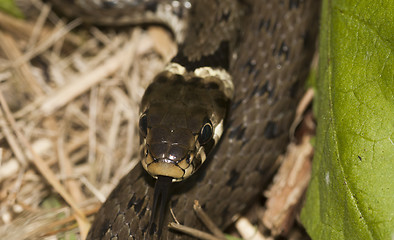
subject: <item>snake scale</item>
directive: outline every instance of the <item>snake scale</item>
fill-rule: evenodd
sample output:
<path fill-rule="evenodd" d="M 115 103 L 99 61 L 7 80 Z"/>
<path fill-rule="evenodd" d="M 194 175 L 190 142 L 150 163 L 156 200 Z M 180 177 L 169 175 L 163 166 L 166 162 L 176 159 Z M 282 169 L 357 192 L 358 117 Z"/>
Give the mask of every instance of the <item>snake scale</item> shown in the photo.
<path fill-rule="evenodd" d="M 303 92 L 303 87 L 314 51 L 317 33 L 320 2 L 315 0 L 242 0 L 238 1 L 222 0 L 170 1 L 166 3 L 155 0 L 115 1 L 76 0 L 70 5 L 71 0 L 63 8 L 69 15 L 82 16 L 89 21 L 100 21 L 104 24 L 126 24 L 133 11 L 137 23 L 144 21 L 142 11 L 147 12 L 148 20 L 156 13 L 171 12 L 175 17 L 162 20 L 175 32 L 175 37 L 179 43 L 178 59 L 181 64 L 184 59 L 197 65 L 219 65 L 227 69 L 232 77 L 235 91 L 222 139 L 210 157 L 195 174 L 185 181 L 173 185 L 169 204 L 179 222 L 185 225 L 199 229 L 205 229 L 192 210 L 194 200 L 198 200 L 204 209 L 218 226 L 224 228 L 233 222 L 240 213 L 245 210 L 256 197 L 260 195 L 275 170 L 274 163 L 279 154 L 283 153 L 288 142 L 288 130 L 294 116 L 296 105 Z M 139 164 L 121 180 L 98 212 L 87 239 L 146 239 L 148 235 L 148 227 L 152 209 L 154 179 L 149 176 Z M 171 231 L 165 226 L 160 239 L 186 239 L 186 236 Z M 164 225 L 171 220 L 167 212 Z M 52 0 L 62 7 L 62 1 Z M 130 10 L 133 6 L 138 10 Z"/>

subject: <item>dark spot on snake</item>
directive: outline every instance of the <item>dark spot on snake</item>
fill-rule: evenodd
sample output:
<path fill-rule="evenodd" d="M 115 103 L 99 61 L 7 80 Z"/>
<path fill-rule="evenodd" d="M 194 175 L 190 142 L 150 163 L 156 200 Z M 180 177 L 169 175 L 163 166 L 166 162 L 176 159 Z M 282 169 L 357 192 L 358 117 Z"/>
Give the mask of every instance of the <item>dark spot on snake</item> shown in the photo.
<path fill-rule="evenodd" d="M 215 82 L 210 82 L 207 84 L 205 84 L 205 88 L 208 89 L 219 89 L 219 85 Z"/>
<path fill-rule="evenodd" d="M 264 18 L 262 18 L 259 23 L 258 28 L 260 30 L 265 26 L 265 22 L 266 22 Z"/>
<path fill-rule="evenodd" d="M 298 8 L 300 3 L 300 0 L 290 0 L 289 3 L 289 10 L 293 9 L 294 8 Z"/>
<path fill-rule="evenodd" d="M 256 85 L 252 88 L 254 89 L 251 91 L 250 97 L 252 97 L 256 95 L 258 91 L 258 85 Z"/>
<path fill-rule="evenodd" d="M 269 121 L 266 126 L 265 130 L 264 131 L 264 136 L 268 139 L 272 139 L 276 138 L 279 134 L 279 131 L 276 123 L 271 121 Z"/>
<path fill-rule="evenodd" d="M 167 77 L 162 74 L 161 74 L 157 76 L 155 80 L 157 83 L 166 83 L 168 79 Z"/>
<path fill-rule="evenodd" d="M 234 101 L 231 106 L 231 110 L 233 111 L 234 110 L 237 108 L 238 108 L 242 101 L 242 99 L 236 101 Z"/>
<path fill-rule="evenodd" d="M 175 208 L 177 205 L 179 199 L 177 198 L 175 199 L 170 202 L 171 208 Z"/>
<path fill-rule="evenodd" d="M 257 76 L 260 76 L 260 69 L 256 69 L 251 75 L 253 79 L 254 82 L 260 82 L 261 80 L 261 78 Z"/>
<path fill-rule="evenodd" d="M 246 64 L 246 66 L 248 70 L 248 75 L 249 75 L 253 72 L 255 71 L 256 63 L 257 62 L 253 59 L 250 59 Z"/>
<path fill-rule="evenodd" d="M 276 96 L 274 96 L 275 94 L 275 86 L 273 86 L 269 85 L 268 92 L 268 97 L 271 99 Z M 277 100 L 277 99 L 272 99 L 274 100 L 274 104 Z"/>
<path fill-rule="evenodd" d="M 108 219 L 108 217 L 104 217 L 100 219 L 100 224 L 94 225 L 92 225 L 92 229 L 91 230 L 94 234 L 94 232 L 98 232 L 100 233 L 99 235 L 101 236 L 97 236 L 95 237 L 100 237 L 100 239 L 104 237 L 108 230 L 108 229 L 112 229 L 112 225 L 109 223 L 110 219 Z M 99 225 L 99 229 L 97 230 L 95 229 L 97 225 L 98 227 Z"/>
<path fill-rule="evenodd" d="M 230 178 L 229 179 L 226 183 L 226 185 L 232 188 L 233 189 L 234 189 L 236 181 L 237 181 L 240 175 L 238 171 L 235 170 L 231 170 L 230 174 Z"/>
<path fill-rule="evenodd" d="M 221 17 L 220 21 L 224 21 L 227 22 L 229 19 L 229 17 L 231 13 L 232 12 L 228 11 L 224 13 L 221 15 Z"/>
<path fill-rule="evenodd" d="M 258 91 L 258 95 L 259 97 L 265 95 L 263 94 L 268 93 L 268 97 L 270 98 L 272 97 L 274 92 L 272 87 L 270 86 L 269 82 L 266 82 L 265 84 L 260 87 Z"/>
<path fill-rule="evenodd" d="M 361 162 L 362 160 L 362 159 L 359 155 L 358 158 Z"/>
<path fill-rule="evenodd" d="M 202 28 L 203 29 L 204 28 L 204 24 L 201 22 L 197 22 L 199 23 L 195 23 L 194 27 L 195 25 L 195 30 L 196 32 L 200 32 Z"/>
<path fill-rule="evenodd" d="M 229 136 L 229 138 L 236 138 L 237 140 L 241 140 L 244 136 L 246 128 L 241 124 L 242 125 L 240 125 L 234 129 L 230 131 Z"/>
<path fill-rule="evenodd" d="M 229 138 L 232 139 L 236 137 L 238 133 L 241 129 L 242 125 L 240 125 L 232 129 L 229 133 Z"/>
<path fill-rule="evenodd" d="M 107 0 L 102 2 L 102 7 L 108 9 L 110 9 L 116 7 L 117 3 L 116 1 L 112 0 Z"/>
<path fill-rule="evenodd" d="M 186 56 L 185 56 L 182 49 L 185 47 L 181 46 L 180 45 L 180 50 L 179 50 L 177 55 L 171 61 L 179 64 L 186 68 L 187 71 L 192 71 L 198 68 L 203 67 L 209 66 L 212 68 L 222 68 L 226 70 L 229 68 L 229 60 L 230 62 L 229 55 L 230 47 L 228 41 L 223 41 L 218 48 L 213 54 L 209 55 L 201 56 L 199 60 L 194 61 L 188 60 L 190 59 Z"/>
<path fill-rule="evenodd" d="M 314 40 L 313 35 L 310 31 L 306 30 L 307 31 L 303 34 L 302 39 L 303 37 L 303 48 L 306 49 L 311 49 L 309 48 L 314 47 L 315 43 L 316 44 Z"/>
<path fill-rule="evenodd" d="M 285 55 L 285 59 L 288 60 L 289 56 L 289 49 L 285 42 L 282 42 L 280 47 L 279 49 L 278 56 L 280 56 L 284 54 Z"/>
<path fill-rule="evenodd" d="M 136 200 L 135 194 L 134 194 L 128 203 L 127 208 L 130 209 L 134 204 Z"/>
<path fill-rule="evenodd" d="M 157 2 L 151 1 L 145 3 L 146 9 L 148 11 L 152 11 L 150 12 L 156 13 L 158 5 Z"/>
<path fill-rule="evenodd" d="M 271 26 L 271 19 L 268 19 L 266 22 L 265 27 L 265 29 L 268 33 Z"/>
<path fill-rule="evenodd" d="M 245 146 L 245 143 L 246 145 L 249 141 L 247 138 L 243 138 L 241 141 L 241 148 Z"/>
<path fill-rule="evenodd" d="M 286 60 L 288 60 L 288 50 L 287 46 L 283 41 L 278 48 L 278 45 L 275 45 L 274 50 L 273 48 L 272 54 L 278 57 L 282 57 L 280 56 L 284 55 Z"/>
<path fill-rule="evenodd" d="M 150 228 L 148 233 L 149 235 L 153 235 L 156 231 L 157 226 L 156 223 L 153 222 Z"/>
<path fill-rule="evenodd" d="M 130 200 L 127 206 L 128 206 L 128 210 L 129 209 L 133 206 L 134 206 L 134 211 L 138 214 L 140 211 L 145 200 L 145 195 L 144 197 L 139 199 L 134 196 L 136 195 L 133 195 L 133 196 Z"/>
<path fill-rule="evenodd" d="M 300 81 L 295 81 L 294 83 L 289 90 L 290 90 L 290 97 L 293 98 L 297 97 L 302 89 L 302 88 L 299 87 Z"/>
<path fill-rule="evenodd" d="M 142 233 L 148 232 L 147 231 L 147 230 L 149 226 L 149 224 L 146 224 L 143 228 L 142 226 L 141 232 L 142 230 Z M 134 237 L 133 239 L 135 239 Z M 144 235 L 145 234 L 143 234 L 143 235 Z"/>
<path fill-rule="evenodd" d="M 276 21 L 273 26 L 271 32 L 272 33 L 274 33 L 276 30 L 278 23 L 277 21 Z"/>
<path fill-rule="evenodd" d="M 244 126 L 238 133 L 236 139 L 239 140 L 243 139 L 245 132 L 246 128 Z"/>
<path fill-rule="evenodd" d="M 228 206 L 226 206 L 221 213 L 222 220 L 223 219 L 229 219 L 228 214 L 229 214 L 228 210 Z"/>
<path fill-rule="evenodd" d="M 172 83 L 170 84 L 174 85 L 178 85 L 183 84 L 184 80 L 184 77 L 183 76 L 179 74 L 175 74 L 172 78 L 171 81 L 172 79 Z"/>
<path fill-rule="evenodd" d="M 202 79 L 203 78 L 197 77 L 193 77 L 189 80 L 190 84 L 197 85 L 199 85 L 201 83 Z"/>
<path fill-rule="evenodd" d="M 259 30 L 263 29 L 264 27 L 266 31 L 268 31 L 270 27 L 271 21 L 270 19 L 266 20 L 263 18 L 262 18 L 259 23 Z"/>
<path fill-rule="evenodd" d="M 217 97 L 219 98 L 215 98 L 214 101 L 216 105 L 220 108 L 225 108 L 227 104 L 227 101 L 225 99 L 221 98 Z"/>
<path fill-rule="evenodd" d="M 145 197 L 141 198 L 143 199 L 137 200 L 137 202 L 134 206 L 134 208 L 137 214 L 138 213 L 141 211 L 143 203 L 144 203 L 145 199 Z"/>
<path fill-rule="evenodd" d="M 138 214 L 139 219 L 141 219 L 144 215 L 145 217 L 145 213 L 147 209 L 145 206 L 143 209 L 142 207 L 142 211 Z"/>

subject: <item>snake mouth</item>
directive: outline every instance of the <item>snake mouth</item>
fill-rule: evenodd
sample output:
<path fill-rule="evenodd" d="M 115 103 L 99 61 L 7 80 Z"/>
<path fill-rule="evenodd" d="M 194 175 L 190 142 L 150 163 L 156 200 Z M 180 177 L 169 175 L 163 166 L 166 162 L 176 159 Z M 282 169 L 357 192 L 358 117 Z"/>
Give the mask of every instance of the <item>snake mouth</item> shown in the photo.
<path fill-rule="evenodd" d="M 149 144 L 141 145 L 141 163 L 143 167 L 150 175 L 156 179 L 160 176 L 172 177 L 172 182 L 179 182 L 189 177 L 193 174 L 194 170 L 194 164 L 192 164 L 196 154 L 191 150 L 183 152 L 182 157 L 177 156 L 172 154 L 167 154 L 167 156 L 164 154 L 154 154 L 154 152 Z M 155 155 L 163 155 L 159 157 Z"/>
<path fill-rule="evenodd" d="M 146 171 L 153 177 L 157 179 L 159 175 L 160 176 L 164 176 L 171 177 L 173 182 L 178 182 L 183 180 L 191 175 L 193 167 L 189 164 L 185 164 L 183 163 L 187 161 L 184 159 L 180 161 L 181 162 L 176 163 L 172 160 L 163 158 L 164 159 L 159 159 L 152 161 L 148 161 L 152 158 L 148 157 L 142 161 L 142 164 Z"/>

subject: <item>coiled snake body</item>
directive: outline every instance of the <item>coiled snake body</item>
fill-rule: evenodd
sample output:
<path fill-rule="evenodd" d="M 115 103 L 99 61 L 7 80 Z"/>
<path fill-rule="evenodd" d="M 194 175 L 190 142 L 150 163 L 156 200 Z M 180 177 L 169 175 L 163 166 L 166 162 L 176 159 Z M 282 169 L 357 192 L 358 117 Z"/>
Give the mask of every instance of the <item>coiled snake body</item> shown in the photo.
<path fill-rule="evenodd" d="M 288 141 L 288 130 L 294 115 L 296 105 L 303 91 L 303 84 L 308 72 L 315 45 L 319 8 L 319 1 L 311 0 L 249 0 L 236 1 L 224 0 L 169 1 L 165 3 L 155 0 L 137 1 L 142 3 L 134 16 L 137 22 L 142 22 L 141 11 L 146 9 L 148 21 L 166 22 L 175 33 L 180 46 L 178 56 L 173 60 L 191 70 L 197 67 L 211 66 L 227 69 L 232 77 L 234 86 L 234 95 L 222 138 L 214 152 L 196 173 L 183 182 L 174 184 L 169 204 L 179 222 L 188 226 L 204 229 L 192 210 L 193 201 L 197 199 L 215 223 L 223 228 L 227 226 L 260 194 L 270 178 L 275 168 L 273 163 L 284 150 Z M 139 165 L 122 179 L 98 212 L 87 239 L 146 239 L 149 231 L 148 225 L 152 210 L 153 189 L 154 181 Z M 80 1 L 74 0 L 79 7 L 69 8 L 69 15 L 82 15 L 89 21 L 99 20 L 104 24 L 117 23 L 122 24 L 128 22 L 128 18 L 133 15 L 131 8 L 135 3 L 128 1 Z M 184 235 L 170 231 L 164 226 L 161 239 L 186 239 Z M 165 226 L 171 220 L 168 213 L 164 221 Z M 155 12 L 159 15 L 158 20 L 153 16 Z"/>

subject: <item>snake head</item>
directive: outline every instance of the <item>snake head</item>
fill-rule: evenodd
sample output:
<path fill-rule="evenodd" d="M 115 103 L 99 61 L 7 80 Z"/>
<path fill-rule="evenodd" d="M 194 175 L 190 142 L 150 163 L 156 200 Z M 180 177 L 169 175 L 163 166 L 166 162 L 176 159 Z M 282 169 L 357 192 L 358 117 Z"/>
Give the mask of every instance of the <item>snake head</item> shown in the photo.
<path fill-rule="evenodd" d="M 202 164 L 206 159 L 208 154 L 217 143 L 223 132 L 223 123 L 233 92 L 232 82 L 227 75 L 207 68 L 201 68 L 188 73 L 185 68 L 171 63 L 169 68 L 158 75 L 146 90 L 141 103 L 139 124 L 141 144 L 141 163 L 145 170 L 152 176 L 157 179 L 154 193 L 152 213 L 149 225 L 150 235 L 154 234 L 154 226 L 159 198 L 160 200 L 160 213 L 158 229 L 158 236 L 160 236 L 163 220 L 165 206 L 168 200 L 168 194 L 171 182 L 181 181 L 191 176 Z"/>
<path fill-rule="evenodd" d="M 161 72 L 146 90 L 141 103 L 139 125 L 141 141 L 141 163 L 145 170 L 156 179 L 160 176 L 171 177 L 173 182 L 181 181 L 191 176 L 202 164 L 206 159 L 208 154 L 219 140 L 223 131 L 223 123 L 232 94 L 229 87 L 217 76 L 206 70 L 197 70 L 193 73 L 178 69 Z"/>
<path fill-rule="evenodd" d="M 189 129 L 170 124 L 164 124 L 152 126 L 146 128 L 144 127 L 149 125 L 143 121 L 148 121 L 149 117 L 147 117 L 148 113 L 141 115 L 140 122 L 140 127 L 143 135 L 146 129 L 146 135 L 143 139 L 143 144 L 141 145 L 142 165 L 149 174 L 155 178 L 159 176 L 164 176 L 171 177 L 174 182 L 184 180 L 190 176 L 199 168 L 206 158 L 206 148 L 210 145 L 214 145 L 213 134 L 214 134 L 212 124 L 209 120 L 201 124 L 202 126 L 200 130 L 196 133 Z"/>

